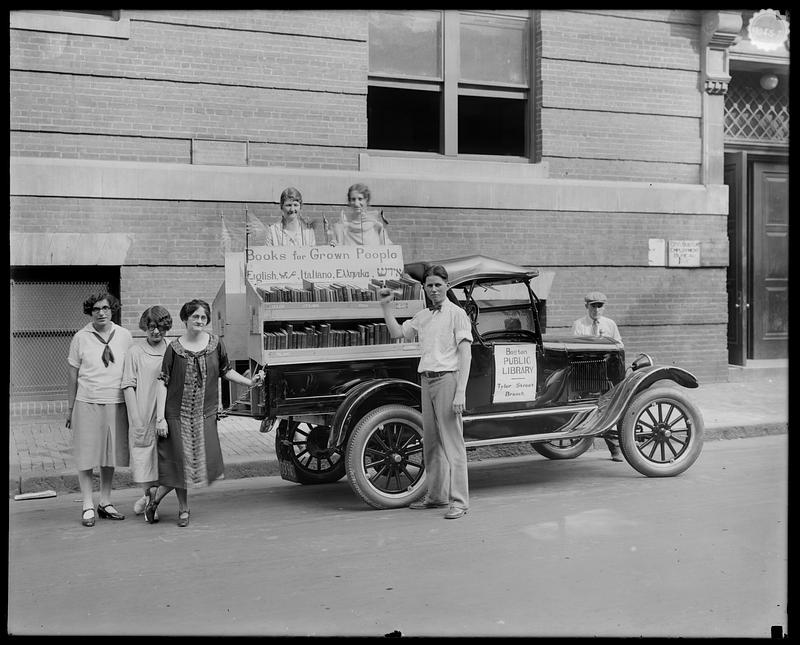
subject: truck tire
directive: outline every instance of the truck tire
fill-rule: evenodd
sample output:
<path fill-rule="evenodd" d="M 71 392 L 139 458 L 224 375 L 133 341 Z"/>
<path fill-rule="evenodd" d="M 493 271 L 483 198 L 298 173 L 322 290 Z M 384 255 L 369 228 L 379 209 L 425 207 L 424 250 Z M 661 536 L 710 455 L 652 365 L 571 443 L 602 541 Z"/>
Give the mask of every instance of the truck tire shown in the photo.
<path fill-rule="evenodd" d="M 618 425 L 620 448 L 627 462 L 641 474 L 651 477 L 665 477 L 678 475 L 690 467 L 699 456 L 703 445 L 704 422 L 699 407 L 677 386 L 662 386 L 648 388 L 634 397 L 626 409 Z"/>
<path fill-rule="evenodd" d="M 425 494 L 426 482 L 422 449 L 422 414 L 418 411 L 405 405 L 385 405 L 369 412 L 357 423 L 349 437 L 344 461 L 349 482 L 355 493 L 370 506 L 381 509 L 405 507 Z"/>
<path fill-rule="evenodd" d="M 327 440 L 330 430 L 329 426 L 321 426 L 293 421 L 285 421 L 285 426 L 276 431 L 275 449 L 278 459 L 289 461 L 294 469 L 294 479 L 300 484 L 320 484 L 337 482 L 345 475 L 345 465 L 341 453 L 328 449 Z"/>
<path fill-rule="evenodd" d="M 573 459 L 581 455 L 591 448 L 594 441 L 594 437 L 583 437 L 581 438 L 565 439 L 546 442 L 535 442 L 531 444 L 535 451 L 548 458 L 554 460 Z"/>

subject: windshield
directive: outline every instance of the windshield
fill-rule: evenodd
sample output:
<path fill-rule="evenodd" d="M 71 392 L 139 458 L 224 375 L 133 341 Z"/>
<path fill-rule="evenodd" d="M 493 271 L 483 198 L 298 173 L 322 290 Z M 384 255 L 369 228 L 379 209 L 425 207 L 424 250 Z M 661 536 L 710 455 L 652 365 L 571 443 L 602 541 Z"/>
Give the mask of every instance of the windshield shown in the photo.
<path fill-rule="evenodd" d="M 478 331 L 482 334 L 492 331 L 524 330 L 535 331 L 535 325 L 528 291 L 524 283 L 515 283 L 498 285 L 477 285 L 472 293 L 472 298 L 479 310 L 477 321 Z M 463 307 L 467 299 L 465 289 L 460 287 L 452 290 Z"/>

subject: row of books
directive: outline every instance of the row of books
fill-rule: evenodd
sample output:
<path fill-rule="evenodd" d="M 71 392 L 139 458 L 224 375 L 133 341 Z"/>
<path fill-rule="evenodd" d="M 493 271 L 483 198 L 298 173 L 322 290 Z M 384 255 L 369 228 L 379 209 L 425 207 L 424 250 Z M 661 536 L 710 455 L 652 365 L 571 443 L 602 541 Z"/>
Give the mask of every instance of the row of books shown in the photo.
<path fill-rule="evenodd" d="M 321 348 L 390 344 L 398 341 L 391 338 L 385 323 L 369 323 L 353 325 L 343 329 L 333 328 L 330 323 L 324 323 L 306 324 L 302 326 L 298 324 L 284 323 L 280 328 L 263 332 L 263 348 L 267 350 Z"/>
<path fill-rule="evenodd" d="M 334 283 L 321 283 L 304 280 L 302 288 L 285 286 L 256 286 L 257 293 L 264 302 L 339 302 L 362 301 L 379 301 L 381 297 L 378 291 L 385 287 L 395 292 L 395 298 L 403 300 L 415 300 L 421 297 L 421 284 L 409 278 L 402 277 L 398 280 L 392 279 L 386 280 L 372 279 L 366 287 L 360 287 L 352 284 Z"/>

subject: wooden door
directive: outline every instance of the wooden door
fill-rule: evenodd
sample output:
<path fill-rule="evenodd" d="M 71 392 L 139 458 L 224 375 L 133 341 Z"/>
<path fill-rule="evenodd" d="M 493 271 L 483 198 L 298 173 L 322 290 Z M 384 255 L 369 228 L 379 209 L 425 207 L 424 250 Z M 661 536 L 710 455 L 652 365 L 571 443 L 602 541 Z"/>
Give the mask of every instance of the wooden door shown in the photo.
<path fill-rule="evenodd" d="M 788 350 L 788 266 L 789 244 L 788 221 L 788 196 L 789 176 L 787 164 L 754 160 L 752 167 L 752 199 L 751 203 L 752 225 L 752 244 L 750 312 L 751 347 L 750 358 L 757 359 L 786 358 Z"/>
<path fill-rule="evenodd" d="M 747 354 L 746 340 L 747 336 L 747 309 L 748 305 L 746 276 L 747 250 L 746 226 L 747 220 L 746 203 L 746 155 L 743 151 L 725 155 L 724 180 L 729 189 L 729 211 L 727 228 L 729 243 L 729 261 L 727 271 L 728 317 L 728 362 L 733 365 L 744 365 Z"/>

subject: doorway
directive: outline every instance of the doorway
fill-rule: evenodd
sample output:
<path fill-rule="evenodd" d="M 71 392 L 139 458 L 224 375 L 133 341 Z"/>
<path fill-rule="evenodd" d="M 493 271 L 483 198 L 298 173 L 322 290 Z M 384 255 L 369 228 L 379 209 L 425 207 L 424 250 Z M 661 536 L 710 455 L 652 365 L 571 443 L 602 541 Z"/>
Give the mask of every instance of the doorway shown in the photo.
<path fill-rule="evenodd" d="M 725 182 L 729 187 L 729 214 L 728 218 L 729 258 L 727 285 L 729 307 L 728 336 L 729 364 L 745 365 L 747 360 L 782 359 L 788 357 L 788 262 L 789 248 L 788 217 L 788 192 L 789 182 L 788 157 L 781 155 L 738 151 L 725 154 Z"/>

